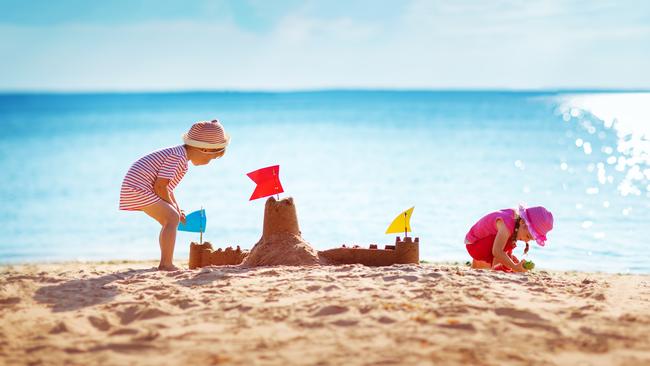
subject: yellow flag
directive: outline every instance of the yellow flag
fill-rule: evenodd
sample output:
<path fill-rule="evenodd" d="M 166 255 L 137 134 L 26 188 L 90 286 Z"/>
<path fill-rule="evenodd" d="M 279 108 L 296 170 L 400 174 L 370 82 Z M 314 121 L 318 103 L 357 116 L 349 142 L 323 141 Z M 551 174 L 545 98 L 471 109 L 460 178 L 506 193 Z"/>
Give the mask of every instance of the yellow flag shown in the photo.
<path fill-rule="evenodd" d="M 411 232 L 410 221 L 411 216 L 414 209 L 414 207 L 411 207 L 398 215 L 392 222 L 386 230 L 386 234 L 393 233 Z"/>

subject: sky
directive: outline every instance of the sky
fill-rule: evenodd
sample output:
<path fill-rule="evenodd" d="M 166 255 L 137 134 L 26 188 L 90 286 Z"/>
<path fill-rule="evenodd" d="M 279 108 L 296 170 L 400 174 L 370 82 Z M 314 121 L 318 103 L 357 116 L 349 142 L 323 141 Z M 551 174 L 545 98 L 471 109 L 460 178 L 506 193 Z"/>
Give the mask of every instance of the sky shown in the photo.
<path fill-rule="evenodd" d="M 320 1 L 268 0 L 115 0 L 98 1 L 76 0 L 0 0 L 0 91 L 170 91 L 193 90 L 299 90 L 345 88 L 432 89 L 650 89 L 650 0 L 490 0 L 401 0 L 324 0 Z"/>

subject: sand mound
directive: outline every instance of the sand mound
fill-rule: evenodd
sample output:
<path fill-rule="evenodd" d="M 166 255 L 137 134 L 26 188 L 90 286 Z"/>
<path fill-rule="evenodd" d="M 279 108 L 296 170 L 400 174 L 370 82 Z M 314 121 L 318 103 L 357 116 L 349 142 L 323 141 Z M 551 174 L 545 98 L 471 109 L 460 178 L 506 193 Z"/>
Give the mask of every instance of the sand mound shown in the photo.
<path fill-rule="evenodd" d="M 262 237 L 254 246 L 242 264 L 246 267 L 281 265 L 287 265 L 294 266 L 319 264 L 318 253 L 311 245 L 302 238 L 299 228 L 295 206 L 291 197 L 280 200 L 270 197 L 267 201 L 265 207 L 263 231 Z"/>

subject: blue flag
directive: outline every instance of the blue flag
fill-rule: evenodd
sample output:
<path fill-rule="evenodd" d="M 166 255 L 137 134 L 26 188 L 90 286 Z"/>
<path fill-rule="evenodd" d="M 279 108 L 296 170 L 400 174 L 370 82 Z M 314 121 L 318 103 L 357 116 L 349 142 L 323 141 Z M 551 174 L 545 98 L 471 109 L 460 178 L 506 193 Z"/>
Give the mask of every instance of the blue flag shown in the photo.
<path fill-rule="evenodd" d="M 195 232 L 199 232 L 201 233 L 205 232 L 207 221 L 205 210 L 201 209 L 202 210 L 195 211 L 186 216 L 186 224 L 180 223 L 179 222 L 178 231 Z"/>

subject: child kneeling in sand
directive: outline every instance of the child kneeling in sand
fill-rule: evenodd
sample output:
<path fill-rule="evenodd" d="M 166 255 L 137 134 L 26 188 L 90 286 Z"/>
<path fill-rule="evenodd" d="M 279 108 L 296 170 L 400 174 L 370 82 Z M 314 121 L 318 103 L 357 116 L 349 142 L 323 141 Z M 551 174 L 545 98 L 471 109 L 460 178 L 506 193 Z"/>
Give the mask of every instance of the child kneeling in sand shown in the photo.
<path fill-rule="evenodd" d="M 173 255 L 177 229 L 179 221 L 185 223 L 185 214 L 180 208 L 174 196 L 173 191 L 188 170 L 188 160 L 195 165 L 206 165 L 212 160 L 223 156 L 230 140 L 219 121 L 215 120 L 209 122 L 199 122 L 194 124 L 187 133 L 183 134 L 184 145 L 170 147 L 155 151 L 137 160 L 129 169 L 122 183 L 120 195 L 120 210 L 142 211 L 159 222 L 162 226 L 159 237 L 161 256 L 159 270 L 174 270 L 179 269 L 173 265 Z"/>
<path fill-rule="evenodd" d="M 512 253 L 518 239 L 526 242 L 524 254 L 528 253 L 529 247 L 528 241 L 535 240 L 540 246 L 544 246 L 546 241 L 546 235 L 553 227 L 553 215 L 542 206 L 526 208 L 520 205 L 518 210 L 512 209 L 505 209 L 487 214 L 471 227 L 465 238 L 466 248 L 473 260 L 471 268 L 484 269 L 500 269 L 506 271 L 525 272 L 526 270 L 523 265 Z"/>

